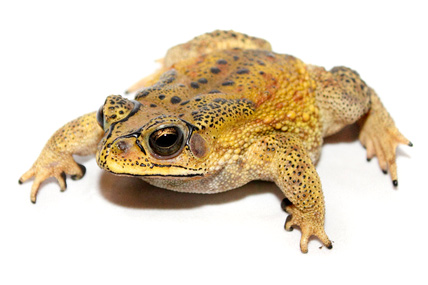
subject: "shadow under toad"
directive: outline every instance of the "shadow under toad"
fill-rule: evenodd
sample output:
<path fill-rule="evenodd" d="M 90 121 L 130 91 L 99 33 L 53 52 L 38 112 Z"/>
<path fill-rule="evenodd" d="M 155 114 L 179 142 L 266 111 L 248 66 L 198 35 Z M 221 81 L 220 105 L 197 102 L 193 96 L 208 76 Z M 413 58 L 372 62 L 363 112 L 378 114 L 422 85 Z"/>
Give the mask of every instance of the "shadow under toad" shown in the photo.
<path fill-rule="evenodd" d="M 100 184 L 101 194 L 109 201 L 120 206 L 132 208 L 161 209 L 187 209 L 199 207 L 206 205 L 222 204 L 240 200 L 248 196 L 260 194 L 270 193 L 278 198 L 278 207 L 280 207 L 280 203 L 284 197 L 278 187 L 273 182 L 255 181 L 251 182 L 239 188 L 230 191 L 214 194 L 204 194 L 182 193 L 164 189 L 153 186 L 137 178 L 117 176 L 107 172 L 103 172 L 100 179 Z"/>
<path fill-rule="evenodd" d="M 355 124 L 352 124 L 345 127 L 340 131 L 337 133 L 332 135 L 325 138 L 324 139 L 324 143 L 326 144 L 347 143 L 353 142 L 357 140 L 358 140 L 359 131 L 359 127 Z"/>

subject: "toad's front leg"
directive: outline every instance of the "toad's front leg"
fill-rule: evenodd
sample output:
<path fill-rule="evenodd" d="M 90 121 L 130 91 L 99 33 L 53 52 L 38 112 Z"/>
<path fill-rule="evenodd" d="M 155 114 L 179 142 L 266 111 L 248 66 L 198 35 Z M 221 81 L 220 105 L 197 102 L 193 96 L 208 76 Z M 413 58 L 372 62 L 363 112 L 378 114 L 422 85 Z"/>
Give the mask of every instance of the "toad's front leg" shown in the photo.
<path fill-rule="evenodd" d="M 34 180 L 31 191 L 31 201 L 35 204 L 37 193 L 41 183 L 50 177 L 56 178 L 62 191 L 66 189 L 65 174 L 71 175 L 72 179 L 79 179 L 84 176 L 85 168 L 81 165 L 77 164 L 73 159 L 73 155 L 86 155 L 95 154 L 97 145 L 104 133 L 103 129 L 97 124 L 96 111 L 78 118 L 68 123 L 57 131 L 53 135 L 46 144 L 38 158 L 31 168 L 21 176 L 18 183 L 23 183 L 34 176 Z"/>
<path fill-rule="evenodd" d="M 255 145 L 251 151 L 253 159 L 257 161 L 259 174 L 259 178 L 273 180 L 280 188 L 287 198 L 288 203 L 283 204 L 284 209 L 291 215 L 287 219 L 285 226 L 285 230 L 291 230 L 295 225 L 301 229 L 302 235 L 300 243 L 301 251 L 305 254 L 308 250 L 308 243 L 310 236 L 317 236 L 327 248 L 332 249 L 332 244 L 324 231 L 324 200 L 320 180 L 315 168 L 300 139 L 290 134 L 284 133 L 279 133 L 275 135 L 263 138 Z"/>

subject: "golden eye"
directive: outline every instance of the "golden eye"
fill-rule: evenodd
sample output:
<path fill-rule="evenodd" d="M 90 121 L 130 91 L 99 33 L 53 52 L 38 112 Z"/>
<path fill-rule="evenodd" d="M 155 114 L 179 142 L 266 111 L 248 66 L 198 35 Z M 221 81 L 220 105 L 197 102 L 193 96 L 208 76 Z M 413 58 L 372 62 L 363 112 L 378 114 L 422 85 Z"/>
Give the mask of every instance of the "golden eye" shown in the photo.
<path fill-rule="evenodd" d="M 161 156 L 168 157 L 172 156 L 178 153 L 182 149 L 183 145 L 184 137 L 183 132 L 180 128 L 176 127 L 166 127 L 157 130 L 152 133 L 149 138 L 149 144 L 154 153 Z"/>

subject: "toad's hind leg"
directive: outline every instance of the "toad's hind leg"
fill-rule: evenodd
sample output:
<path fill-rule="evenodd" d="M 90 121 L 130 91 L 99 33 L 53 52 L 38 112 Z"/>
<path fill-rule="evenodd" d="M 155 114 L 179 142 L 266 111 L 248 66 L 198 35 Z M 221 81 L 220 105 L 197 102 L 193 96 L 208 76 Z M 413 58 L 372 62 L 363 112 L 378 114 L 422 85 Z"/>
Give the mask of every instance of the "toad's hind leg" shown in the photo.
<path fill-rule="evenodd" d="M 178 62 L 191 58 L 216 51 L 235 48 L 246 49 L 254 49 L 271 50 L 271 46 L 269 42 L 259 38 L 253 37 L 240 33 L 232 31 L 223 31 L 217 30 L 213 32 L 201 35 L 185 43 L 173 47 L 169 49 L 165 57 L 159 61 L 162 65 L 161 69 L 151 75 L 142 79 L 133 85 L 126 91 L 127 93 L 134 92 L 151 84 L 153 80 L 154 80 L 168 68 L 169 68 Z"/>
<path fill-rule="evenodd" d="M 232 31 L 224 31 L 216 30 L 216 31 L 198 36 L 186 43 L 175 46 L 169 49 L 164 59 L 164 66 L 167 67 L 172 66 L 174 63 L 191 58 L 216 51 L 235 48 L 246 49 L 254 49 L 271 50 L 271 45 L 265 40 L 259 38 L 247 36 L 248 35 Z"/>
<path fill-rule="evenodd" d="M 398 131 L 393 120 L 381 102 L 378 96 L 372 90 L 371 103 L 371 107 L 368 113 L 359 120 L 360 130 L 359 139 L 366 148 L 367 150 L 367 158 L 369 161 L 372 157 L 377 156 L 380 168 L 386 173 L 388 169 L 394 186 L 398 186 L 398 180 L 396 160 L 396 149 L 399 144 L 405 144 L 410 146 L 414 145 Z"/>
<path fill-rule="evenodd" d="M 374 90 L 368 86 L 366 84 L 355 71 L 345 67 L 336 67 L 328 72 L 319 67 L 309 66 L 310 71 L 317 82 L 316 98 L 318 106 L 320 110 L 323 122 L 323 135 L 327 136 L 337 132 L 347 125 L 352 124 L 358 121 L 360 128 L 359 138 L 361 142 L 367 149 L 367 159 L 377 156 L 381 169 L 385 172 L 389 171 L 394 185 L 398 184 L 397 176 L 396 155 L 396 147 L 401 144 L 413 145 L 398 130 L 393 120 L 384 107 Z"/>

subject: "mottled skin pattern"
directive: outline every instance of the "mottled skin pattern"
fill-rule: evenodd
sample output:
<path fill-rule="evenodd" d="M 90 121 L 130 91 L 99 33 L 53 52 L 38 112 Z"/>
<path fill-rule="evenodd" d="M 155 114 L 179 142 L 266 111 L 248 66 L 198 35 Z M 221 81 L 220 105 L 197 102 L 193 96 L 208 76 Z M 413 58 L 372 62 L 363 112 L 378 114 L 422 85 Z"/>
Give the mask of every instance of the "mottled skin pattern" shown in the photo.
<path fill-rule="evenodd" d="M 52 136 L 31 169 L 20 178 L 21 183 L 35 176 L 30 198 L 34 203 L 41 181 L 53 176 L 59 181 L 62 191 L 66 188 L 65 173 L 77 179 L 84 175 L 84 167 L 75 163 L 72 155 L 95 154 L 98 166 L 117 175 L 135 176 L 157 186 L 182 192 L 215 193 L 233 189 L 253 180 L 274 181 L 284 194 L 283 208 L 289 213 L 285 226 L 288 231 L 297 225 L 303 233 L 300 244 L 302 252 L 307 252 L 309 238 L 314 235 L 329 249 L 332 245 L 324 230 L 324 200 L 320 180 L 314 166 L 319 158 L 323 137 L 333 134 L 347 125 L 358 122 L 360 126 L 360 140 L 367 148 L 368 159 L 376 155 L 383 170 L 390 170 L 393 183 L 397 184 L 395 149 L 399 143 L 411 145 L 399 132 L 374 91 L 364 83 L 356 72 L 344 67 L 337 67 L 328 72 L 323 68 L 305 64 L 297 58 L 272 52 L 269 42 L 230 31 L 217 31 L 201 36 L 169 50 L 159 71 L 135 84 L 129 91 L 139 91 L 133 101 L 117 95 L 109 96 L 100 110 L 83 116 L 67 124 Z"/>

